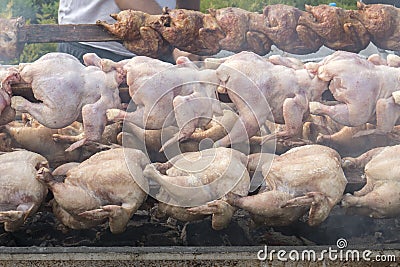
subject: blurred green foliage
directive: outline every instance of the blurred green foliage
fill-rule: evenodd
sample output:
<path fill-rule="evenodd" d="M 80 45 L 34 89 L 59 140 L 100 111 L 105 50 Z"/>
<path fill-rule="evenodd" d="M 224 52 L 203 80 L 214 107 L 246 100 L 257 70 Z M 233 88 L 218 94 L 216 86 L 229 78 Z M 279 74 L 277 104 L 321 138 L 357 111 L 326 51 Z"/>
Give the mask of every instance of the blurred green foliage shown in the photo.
<path fill-rule="evenodd" d="M 57 24 L 57 16 L 59 0 L 0 0 L 0 17 L 3 18 L 19 17 L 21 16 L 25 18 L 27 24 Z M 12 61 L 0 62 L 3 64 L 16 64 L 20 62 L 31 62 L 37 59 L 47 53 L 56 51 L 57 47 L 57 44 L 51 43 L 43 43 L 38 44 L 26 44 L 20 57 Z"/>
<path fill-rule="evenodd" d="M 201 11 L 205 12 L 209 8 L 216 8 L 229 7 L 229 6 L 242 8 L 251 11 L 262 12 L 263 7 L 267 5 L 280 4 L 292 5 L 300 9 L 304 10 L 305 4 L 311 5 L 328 4 L 332 2 L 336 2 L 337 6 L 347 9 L 355 9 L 357 0 L 294 0 L 201 0 Z"/>
<path fill-rule="evenodd" d="M 5 18 L 17 17 L 21 16 L 25 18 L 26 23 L 37 24 L 53 24 L 57 23 L 57 15 L 59 0 L 0 0 L 0 17 Z M 239 7 L 250 11 L 261 12 L 264 6 L 275 4 L 285 4 L 295 6 L 298 8 L 303 9 L 305 4 L 313 5 L 326 4 L 336 1 L 332 0 L 201 0 L 201 11 L 205 12 L 209 8 L 219 8 L 231 6 L 235 7 Z M 0 62 L 3 64 L 16 64 L 19 62 L 31 62 L 43 55 L 50 52 L 56 51 L 57 44 L 43 43 L 45 44 L 32 44 L 26 45 L 19 59 L 6 62 Z M 356 6 L 356 0 L 336 0 L 337 6 L 348 9 L 354 9 Z M 93 0 L 97 2 L 101 0 Z"/>

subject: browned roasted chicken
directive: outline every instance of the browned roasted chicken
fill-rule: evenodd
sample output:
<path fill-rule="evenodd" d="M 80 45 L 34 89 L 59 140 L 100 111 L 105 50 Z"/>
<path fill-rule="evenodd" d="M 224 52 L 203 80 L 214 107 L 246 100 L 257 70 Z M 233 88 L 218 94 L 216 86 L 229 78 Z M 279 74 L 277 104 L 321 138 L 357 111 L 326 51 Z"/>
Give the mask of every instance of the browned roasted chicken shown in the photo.
<path fill-rule="evenodd" d="M 349 11 L 352 17 L 360 21 L 364 26 L 367 30 L 371 36 L 371 40 L 374 44 L 380 48 L 385 49 L 391 50 L 398 51 L 400 50 L 400 9 L 395 7 L 392 5 L 374 4 L 370 5 L 366 5 L 360 2 L 357 2 L 358 11 Z"/>
<path fill-rule="evenodd" d="M 231 7 L 219 9 L 209 9 L 210 14 L 214 16 L 220 28 L 221 28 L 225 35 L 219 42 L 221 49 L 236 52 L 245 51 L 243 50 L 253 51 L 258 54 L 264 55 L 270 52 L 272 41 L 268 38 L 264 32 L 258 29 L 265 27 L 264 18 L 262 14 L 253 13 L 239 8 Z"/>
<path fill-rule="evenodd" d="M 278 4 L 276 5 L 270 5 L 265 7 L 263 11 L 264 23 L 261 28 L 254 27 L 254 30 L 260 30 L 279 48 L 287 52 L 297 54 L 306 54 L 315 52 L 322 46 L 322 42 L 319 36 L 314 31 L 307 27 L 298 23 L 300 17 L 311 17 L 309 14 L 294 7 L 286 5 Z"/>
<path fill-rule="evenodd" d="M 215 54 L 220 51 L 219 41 L 225 36 L 213 16 L 209 14 L 204 14 L 198 11 L 179 9 L 170 9 L 166 8 L 163 15 L 161 17 L 161 22 L 156 29 L 166 41 L 181 50 L 200 55 L 209 55 Z"/>
<path fill-rule="evenodd" d="M 343 50 L 353 52 L 358 52 L 366 48 L 370 41 L 370 37 L 364 25 L 358 20 L 352 18 L 349 12 L 341 8 L 327 5 L 312 6 L 306 5 L 306 10 L 312 14 L 312 16 L 301 16 L 299 20 L 299 24 L 310 28 L 318 34 L 323 40 L 324 45 L 335 50 Z"/>
<path fill-rule="evenodd" d="M 139 55 L 144 55 L 156 58 L 157 57 L 169 51 L 169 45 L 154 28 L 152 25 L 159 23 L 160 16 L 154 15 L 150 15 L 140 11 L 124 10 L 117 14 L 110 14 L 117 22 L 114 24 L 109 24 L 104 21 L 97 21 L 97 24 L 99 24 L 115 35 L 124 40 L 124 46 L 129 50 L 134 52 Z"/>
<path fill-rule="evenodd" d="M 310 6 L 306 5 L 307 13 L 292 6 L 279 4 L 266 6 L 261 14 L 234 7 L 230 7 L 219 9 L 209 9 L 207 15 L 197 11 L 178 9 L 165 9 L 162 15 L 150 15 L 137 11 L 124 11 L 111 16 L 118 21 L 112 25 L 102 22 L 98 22 L 112 33 L 124 40 L 126 47 L 137 54 L 158 57 L 167 51 L 169 45 L 194 54 L 203 55 L 212 55 L 222 50 L 227 50 L 235 52 L 251 51 L 263 56 L 269 52 L 273 44 L 284 51 L 297 54 L 305 54 L 315 52 L 323 45 L 336 50 L 343 50 L 353 52 L 358 52 L 366 47 L 371 39 L 379 48 L 394 50 L 400 50 L 399 40 L 400 38 L 398 9 L 393 6 L 380 4 L 370 5 L 358 3 L 358 11 L 348 10 L 328 5 Z"/>

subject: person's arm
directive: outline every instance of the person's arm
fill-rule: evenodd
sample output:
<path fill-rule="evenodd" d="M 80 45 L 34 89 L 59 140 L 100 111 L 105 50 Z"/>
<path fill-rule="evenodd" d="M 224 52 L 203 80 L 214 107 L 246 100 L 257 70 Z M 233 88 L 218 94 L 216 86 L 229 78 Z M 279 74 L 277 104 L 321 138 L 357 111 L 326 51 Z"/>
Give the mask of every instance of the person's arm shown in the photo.
<path fill-rule="evenodd" d="M 137 10 L 147 13 L 152 14 L 159 14 L 163 13 L 161 8 L 155 0 L 114 0 L 118 7 L 122 10 L 130 9 Z"/>
<path fill-rule="evenodd" d="M 176 8 L 186 9 L 195 10 L 200 10 L 200 0 L 176 0 Z"/>

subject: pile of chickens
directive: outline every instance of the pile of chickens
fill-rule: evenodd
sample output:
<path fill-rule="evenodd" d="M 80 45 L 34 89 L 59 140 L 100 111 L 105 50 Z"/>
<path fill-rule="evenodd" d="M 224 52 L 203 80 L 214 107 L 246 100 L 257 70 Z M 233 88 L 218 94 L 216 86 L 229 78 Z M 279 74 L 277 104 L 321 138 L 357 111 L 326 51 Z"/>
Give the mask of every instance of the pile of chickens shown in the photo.
<path fill-rule="evenodd" d="M 123 233 L 129 220 L 150 195 L 159 200 L 151 214 L 157 218 L 170 217 L 183 221 L 194 221 L 212 215 L 212 228 L 217 230 L 226 228 L 237 209 L 247 210 L 255 222 L 273 226 L 289 225 L 308 213 L 308 223 L 313 226 L 325 221 L 334 206 L 340 203 L 347 211 L 379 218 L 400 216 L 400 163 L 397 155 L 400 151 L 398 121 L 400 117 L 400 57 L 391 54 L 386 60 L 374 54 L 368 60 L 352 52 L 338 51 L 319 62 L 304 63 L 294 58 L 278 56 L 262 57 L 252 52 L 243 52 L 224 58 L 208 58 L 203 64 L 192 62 L 187 57 L 179 57 L 175 65 L 144 56 L 116 62 L 89 54 L 84 55 L 85 66 L 72 56 L 60 53 L 49 53 L 36 61 L 1 70 L 0 109 L 0 152 L 0 219 L 7 231 L 15 231 L 42 205 L 49 189 L 54 197 L 51 201 L 54 214 L 62 224 L 73 229 L 83 229 L 107 222 L 112 233 Z M 364 171 L 367 183 L 360 191 L 344 195 L 348 181 L 345 174 L 356 169 Z M 19 96 L 13 96 L 13 83 L 30 83 L 36 103 Z M 123 82 L 127 83 L 132 101 L 127 105 L 120 102 L 118 86 Z M 328 90 L 336 101 L 328 104 L 322 98 Z M 223 94 L 229 103 L 220 102 Z M 259 189 L 249 195 L 252 187 Z"/>
<path fill-rule="evenodd" d="M 375 4 L 367 5 L 357 1 L 358 10 L 347 10 L 334 6 L 327 5 L 311 6 L 306 5 L 306 12 L 294 7 L 280 4 L 266 6 L 262 14 L 254 13 L 238 8 L 230 7 L 219 9 L 209 9 L 207 15 L 197 11 L 165 8 L 162 15 L 150 15 L 139 11 L 127 10 L 111 16 L 116 20 L 115 24 L 109 24 L 103 21 L 97 21 L 110 32 L 123 40 L 125 47 L 136 54 L 158 58 L 163 55 L 172 47 L 198 55 L 213 55 L 222 50 L 226 50 L 234 52 L 251 51 L 261 55 L 267 54 L 273 45 L 284 51 L 295 54 L 306 54 L 315 52 L 323 45 L 331 49 L 358 52 L 366 48 L 371 41 L 379 48 L 396 51 L 400 51 L 400 10 L 392 5 Z"/>

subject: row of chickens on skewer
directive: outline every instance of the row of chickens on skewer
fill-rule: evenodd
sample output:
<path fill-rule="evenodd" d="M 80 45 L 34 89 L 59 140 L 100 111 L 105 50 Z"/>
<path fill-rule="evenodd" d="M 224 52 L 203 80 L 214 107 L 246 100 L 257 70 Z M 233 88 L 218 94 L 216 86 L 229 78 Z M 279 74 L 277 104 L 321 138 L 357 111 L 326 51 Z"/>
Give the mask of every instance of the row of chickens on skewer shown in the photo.
<path fill-rule="evenodd" d="M 261 14 L 233 7 L 217 9 L 209 9 L 207 14 L 190 10 L 164 8 L 163 15 L 150 15 L 139 11 L 127 10 L 111 16 L 117 21 L 113 25 L 103 21 L 96 22 L 123 41 L 126 48 L 137 54 L 158 58 L 169 51 L 171 47 L 199 55 L 213 55 L 222 50 L 237 52 L 244 51 L 252 51 L 260 55 L 264 55 L 268 53 L 273 45 L 286 52 L 297 54 L 307 54 L 315 52 L 323 45 L 331 49 L 358 52 L 366 48 L 371 41 L 379 48 L 396 51 L 400 50 L 400 10 L 392 5 L 375 4 L 367 5 L 357 1 L 358 10 L 347 10 L 330 5 L 306 6 L 306 12 L 291 6 L 279 4 L 266 6 Z"/>
<path fill-rule="evenodd" d="M 65 225 L 74 229 L 85 229 L 107 221 L 113 234 L 124 231 L 128 221 L 146 199 L 150 179 L 161 185 L 156 197 L 160 200 L 153 215 L 187 221 L 198 220 L 212 214 L 212 227 L 218 230 L 227 226 L 238 207 L 248 211 L 255 221 L 271 225 L 288 225 L 308 213 L 309 225 L 317 225 L 326 219 L 333 207 L 339 202 L 350 211 L 378 218 L 399 216 L 400 207 L 397 154 L 399 149 L 397 122 L 400 115 L 399 100 L 399 57 L 392 55 L 385 60 L 374 54 L 367 60 L 354 53 L 338 51 L 317 63 L 303 63 L 293 58 L 277 56 L 263 58 L 251 52 L 242 52 L 223 59 L 208 58 L 201 67 L 184 57 L 177 58 L 177 65 L 142 56 L 119 62 L 99 58 L 93 54 L 84 55 L 86 67 L 71 55 L 51 52 L 36 61 L 3 70 L 1 94 L 1 150 L 6 151 L 18 147 L 28 149 L 0 154 L 1 204 L 0 220 L 8 231 L 18 230 L 28 216 L 36 212 L 50 188 L 54 196 L 52 203 L 54 215 Z M 367 183 L 360 191 L 343 196 L 347 182 L 344 171 L 365 167 Z M 12 96 L 12 83 L 29 82 L 37 102 L 33 103 L 19 96 Z M 132 102 L 127 108 L 122 107 L 117 88 L 123 82 L 127 83 Z M 263 181 L 259 192 L 248 197 L 251 182 L 250 174 L 262 172 Z M 321 97 L 327 89 L 339 103 L 326 106 Z M 191 171 L 201 158 L 212 158 L 206 168 Z M 206 137 L 215 141 L 213 147 L 199 151 L 199 145 Z M 23 123 L 15 121 L 15 111 L 29 114 Z M 218 94 L 227 94 L 232 103 L 224 104 L 219 101 Z M 180 145 L 183 155 L 174 149 L 174 145 Z M 279 157 L 273 154 L 276 140 Z M 109 143 L 123 144 L 123 148 Z"/>

